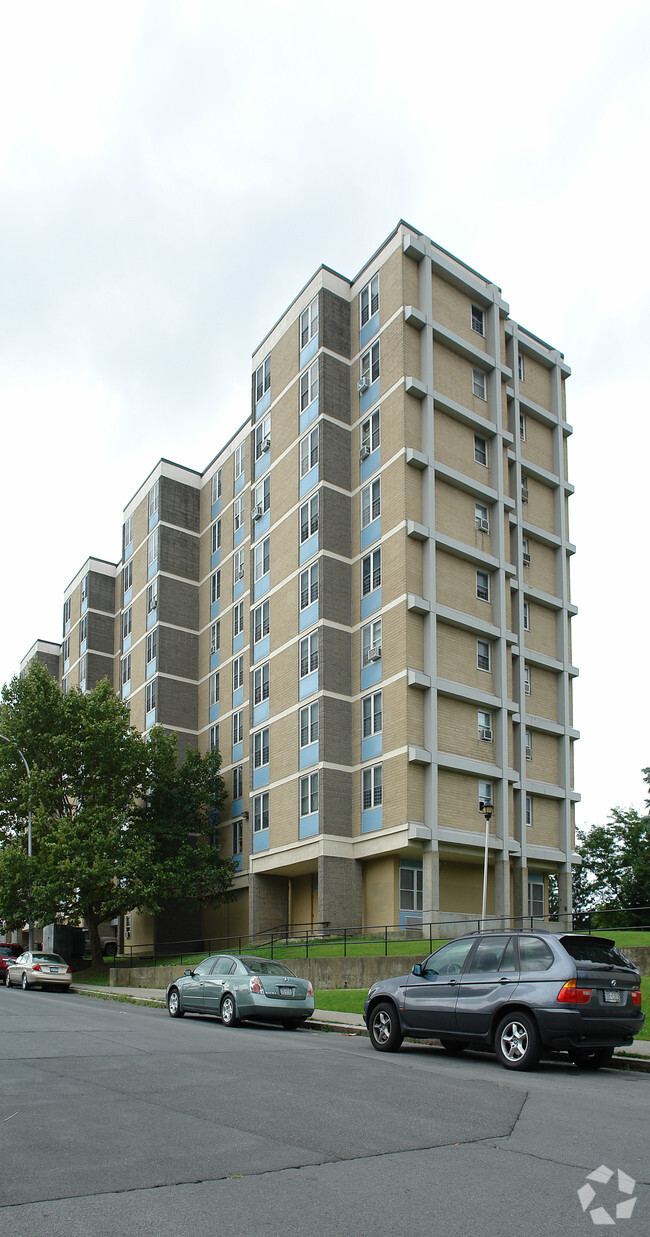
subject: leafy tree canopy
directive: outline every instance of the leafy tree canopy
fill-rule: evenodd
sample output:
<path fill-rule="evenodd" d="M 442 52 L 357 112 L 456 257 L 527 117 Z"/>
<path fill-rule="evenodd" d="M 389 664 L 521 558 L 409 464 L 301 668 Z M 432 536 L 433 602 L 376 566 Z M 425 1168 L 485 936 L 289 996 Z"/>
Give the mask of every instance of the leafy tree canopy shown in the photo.
<path fill-rule="evenodd" d="M 633 908 L 650 908 L 650 814 L 642 815 L 634 809 L 615 808 L 610 812 L 611 820 L 604 825 L 577 832 L 576 846 L 583 859 L 582 867 L 574 869 L 573 888 L 574 909 L 577 913 L 596 910 L 606 910 L 611 913 L 603 915 L 599 926 L 614 927 L 623 922 L 643 924 L 650 924 L 650 909 L 633 910 Z M 650 767 L 643 771 L 645 784 L 650 788 Z M 612 913 L 625 910 L 625 915 Z M 646 807 L 650 807 L 650 799 L 646 799 Z"/>
<path fill-rule="evenodd" d="M 226 796 L 217 750 L 203 756 L 192 748 L 179 764 L 175 737 L 155 727 L 146 739 L 130 726 L 128 710 L 106 679 L 87 695 L 75 689 L 65 694 L 41 664 L 33 661 L 26 674 L 4 687 L 0 707 L 0 731 L 10 742 L 0 742 L 0 914 L 11 930 L 28 922 L 87 921 L 94 964 L 102 960 L 98 924 L 131 910 L 159 911 L 168 899 L 186 898 L 212 903 L 231 898 L 233 861 L 222 859 L 215 843 L 214 824 Z M 32 858 L 27 856 L 27 830 L 30 809 L 32 822 Z M 30 770 L 29 778 L 19 752 L 23 753 Z"/>

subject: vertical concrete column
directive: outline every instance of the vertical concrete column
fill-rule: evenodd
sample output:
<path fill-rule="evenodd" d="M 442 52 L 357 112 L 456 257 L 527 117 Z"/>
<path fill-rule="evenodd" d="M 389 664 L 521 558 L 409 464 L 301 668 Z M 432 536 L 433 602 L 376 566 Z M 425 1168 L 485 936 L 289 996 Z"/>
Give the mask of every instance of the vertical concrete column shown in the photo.
<path fill-rule="evenodd" d="M 556 361 L 551 376 L 551 406 L 557 422 L 553 432 L 554 465 L 559 481 L 556 493 L 556 530 L 561 539 L 561 547 L 557 552 L 556 589 L 563 605 L 557 619 L 557 656 L 562 665 L 561 681 L 558 692 L 558 719 L 563 729 L 559 742 L 559 783 L 565 792 L 560 804 L 559 847 L 565 856 L 558 872 L 558 895 L 560 923 L 564 927 L 571 927 L 572 905 L 572 875 L 571 856 L 573 848 L 572 805 L 571 739 L 572 723 L 571 719 L 569 670 L 571 663 L 568 569 L 569 545 L 564 437 L 564 422 L 561 356 L 556 353 Z"/>
<path fill-rule="evenodd" d="M 320 854 L 318 860 L 318 918 L 320 923 L 328 923 L 333 926 L 352 927 L 362 926 L 362 865 L 360 861 L 345 857 Z"/>
<path fill-rule="evenodd" d="M 288 879 L 284 876 L 276 876 L 251 872 L 249 879 L 249 931 L 252 936 L 259 932 L 276 930 L 287 924 L 289 920 L 288 895 Z"/>

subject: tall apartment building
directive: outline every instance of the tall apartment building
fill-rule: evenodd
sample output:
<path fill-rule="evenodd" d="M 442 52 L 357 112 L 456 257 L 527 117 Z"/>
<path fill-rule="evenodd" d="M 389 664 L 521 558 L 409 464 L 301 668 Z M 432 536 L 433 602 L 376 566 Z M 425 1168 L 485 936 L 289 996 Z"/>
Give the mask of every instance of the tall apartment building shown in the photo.
<path fill-rule="evenodd" d="M 321 266 L 254 352 L 250 416 L 202 473 L 162 460 L 125 508 L 121 560 L 117 565 L 90 559 L 64 594 L 64 637 L 57 670 L 64 684 L 91 687 L 106 673 L 130 705 L 133 723 L 144 732 L 155 722 L 178 733 L 179 745 L 219 746 L 230 799 L 216 833 L 223 852 L 236 856 L 239 899 L 229 907 L 203 912 L 202 935 L 249 933 L 288 925 L 405 925 L 480 913 L 485 833 L 478 802 L 491 800 L 488 913 L 516 917 L 548 910 L 548 875 L 557 875 L 560 911 L 570 908 L 573 834 L 572 695 L 569 560 L 566 397 L 564 356 L 512 321 L 500 289 L 402 221 L 352 281 Z M 28 654 L 52 657 L 55 646 L 37 644 Z M 151 940 L 151 923 L 131 928 Z"/>

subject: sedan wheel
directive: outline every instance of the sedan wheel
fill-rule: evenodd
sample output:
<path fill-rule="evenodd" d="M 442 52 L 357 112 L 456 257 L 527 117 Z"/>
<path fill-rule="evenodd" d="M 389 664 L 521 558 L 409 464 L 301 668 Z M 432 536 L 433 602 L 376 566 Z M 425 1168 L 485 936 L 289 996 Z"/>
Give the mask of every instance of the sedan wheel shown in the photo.
<path fill-rule="evenodd" d="M 495 1049 L 498 1060 L 505 1068 L 515 1070 L 530 1070 L 536 1066 L 541 1056 L 541 1043 L 535 1022 L 529 1014 L 518 1013 L 504 1017 L 498 1025 L 495 1041 Z"/>
<path fill-rule="evenodd" d="M 179 991 L 174 987 L 170 992 L 168 998 L 168 1011 L 171 1017 L 178 1018 L 184 1016 L 184 1012 L 181 1007 Z"/>
<path fill-rule="evenodd" d="M 579 1068 L 587 1070 L 594 1070 L 605 1066 L 611 1061 L 613 1054 L 613 1048 L 603 1048 L 594 1050 L 582 1049 L 570 1049 L 568 1055 L 575 1065 Z"/>
<path fill-rule="evenodd" d="M 373 1008 L 368 1025 L 369 1036 L 373 1047 L 378 1051 L 394 1052 L 399 1049 L 403 1041 L 403 1037 L 397 1012 L 392 1003 L 388 1002 L 380 1002 Z"/>
<path fill-rule="evenodd" d="M 231 1027 L 237 1024 L 238 1020 L 236 1010 L 235 1000 L 231 994 L 226 994 L 222 1000 L 220 1009 L 221 1019 L 224 1026 Z"/>
<path fill-rule="evenodd" d="M 10 977 L 8 972 L 7 970 L 5 983 L 8 988 L 12 987 L 12 985 Z"/>
<path fill-rule="evenodd" d="M 27 977 L 25 973 L 23 973 L 22 976 L 22 988 L 25 992 L 29 989 L 29 985 L 27 981 Z"/>

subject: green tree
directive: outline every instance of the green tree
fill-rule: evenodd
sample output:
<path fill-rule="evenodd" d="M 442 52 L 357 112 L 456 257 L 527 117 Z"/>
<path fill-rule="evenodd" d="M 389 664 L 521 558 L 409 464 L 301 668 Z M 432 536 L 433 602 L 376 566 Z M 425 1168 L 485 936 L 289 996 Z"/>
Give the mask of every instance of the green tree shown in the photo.
<path fill-rule="evenodd" d="M 230 897 L 232 862 L 221 858 L 215 845 L 205 845 L 211 814 L 218 811 L 225 796 L 217 752 L 204 756 L 191 749 L 182 763 L 177 762 L 176 739 L 155 728 L 148 741 L 130 726 L 128 710 L 106 679 L 87 695 L 75 689 L 65 695 L 40 663 L 32 663 L 26 675 L 4 688 L 0 708 L 0 731 L 13 742 L 0 744 L 0 915 L 12 929 L 27 922 L 85 921 L 89 930 L 93 965 L 101 962 L 100 923 L 131 910 L 158 911 L 166 899 L 185 896 L 213 902 Z M 28 809 L 32 812 L 33 855 L 30 861 L 25 853 Z M 15 748 L 22 750 L 31 769 L 29 779 Z"/>
<path fill-rule="evenodd" d="M 573 905 L 576 912 L 603 910 L 610 913 L 602 916 L 602 926 L 616 926 L 620 922 L 646 924 L 650 922 L 650 911 L 636 908 L 650 908 L 650 816 L 641 814 L 634 809 L 613 808 L 610 814 L 611 819 L 604 825 L 577 832 L 576 846 L 583 859 L 582 867 L 574 869 L 573 888 Z M 650 787 L 650 769 L 644 769 L 644 781 Z M 646 800 L 646 807 L 650 806 L 650 800 Z M 616 910 L 626 913 L 616 915 Z"/>

